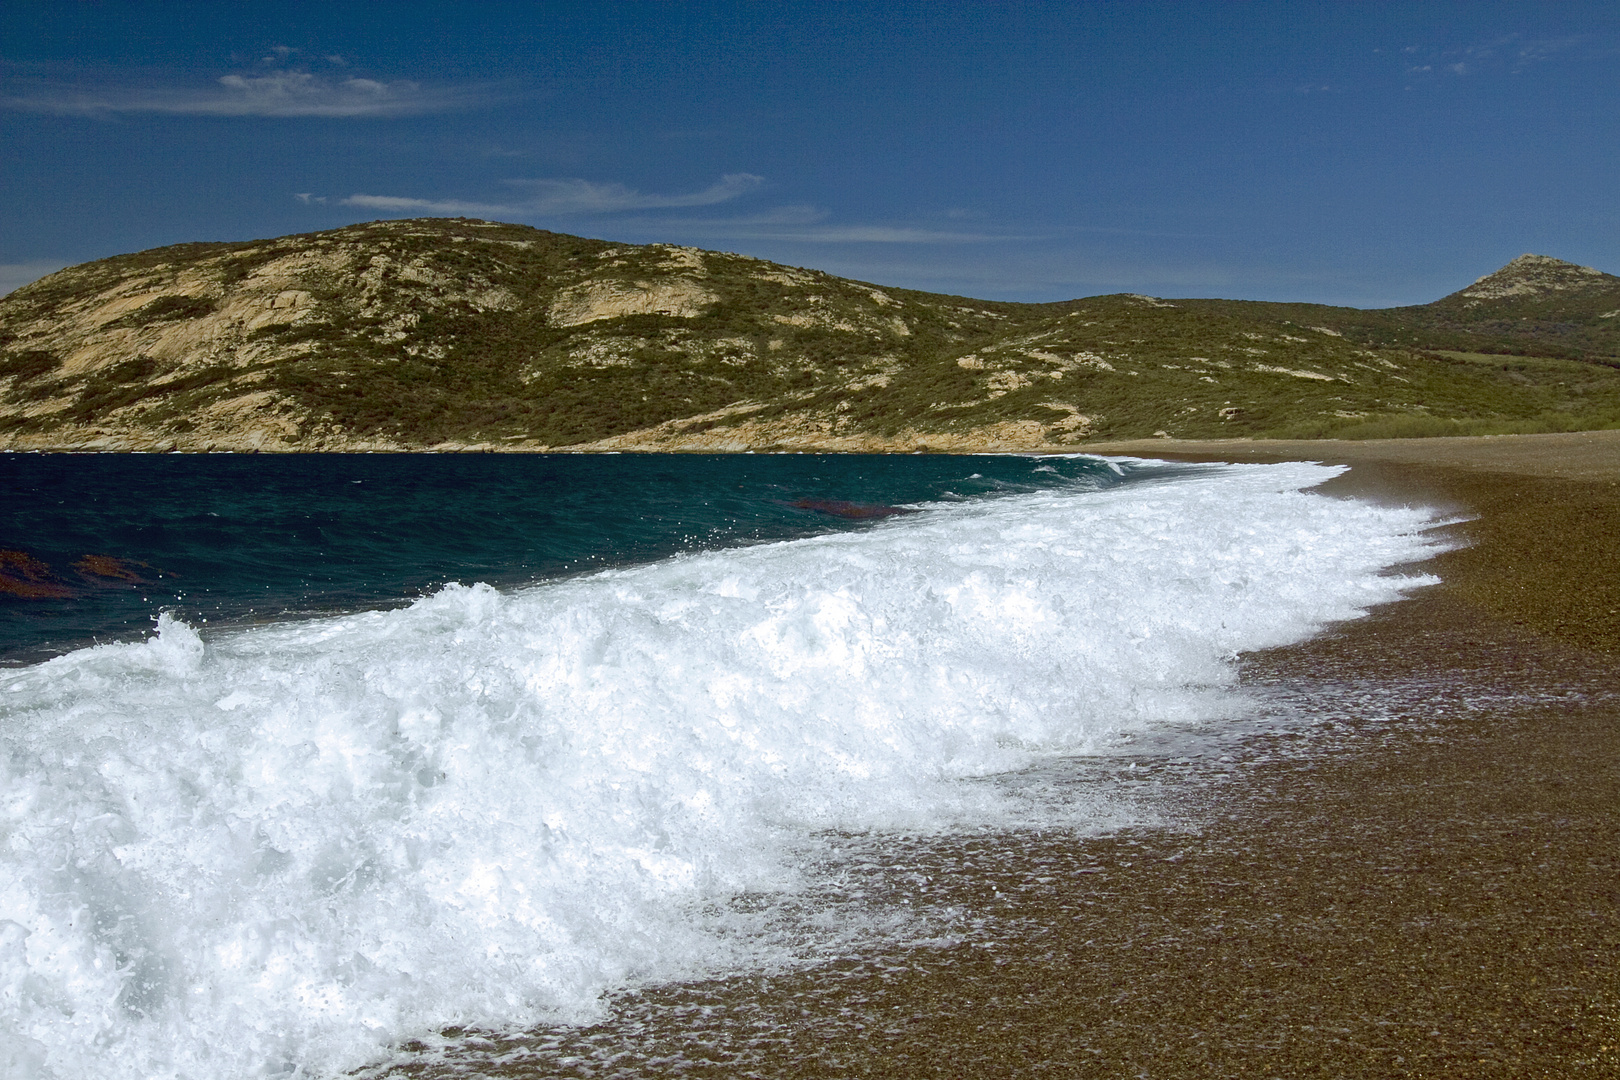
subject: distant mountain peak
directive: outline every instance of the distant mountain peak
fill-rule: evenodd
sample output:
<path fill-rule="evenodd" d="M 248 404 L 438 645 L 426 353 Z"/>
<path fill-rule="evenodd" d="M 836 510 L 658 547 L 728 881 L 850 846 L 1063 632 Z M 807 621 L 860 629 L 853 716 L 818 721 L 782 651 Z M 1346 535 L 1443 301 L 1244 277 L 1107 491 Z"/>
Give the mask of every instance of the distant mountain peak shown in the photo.
<path fill-rule="evenodd" d="M 1608 276 L 1599 270 L 1547 256 L 1527 253 L 1516 258 L 1498 270 L 1481 278 L 1455 295 L 1473 300 L 1499 300 L 1520 297 L 1538 297 L 1548 293 L 1582 289 L 1597 284 Z"/>

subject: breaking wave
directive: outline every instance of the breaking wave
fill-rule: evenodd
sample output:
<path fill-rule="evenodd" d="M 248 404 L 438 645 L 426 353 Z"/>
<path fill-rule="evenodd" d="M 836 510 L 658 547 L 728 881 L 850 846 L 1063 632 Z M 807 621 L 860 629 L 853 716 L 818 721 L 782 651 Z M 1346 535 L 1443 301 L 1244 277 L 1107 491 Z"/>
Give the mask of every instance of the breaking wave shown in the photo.
<path fill-rule="evenodd" d="M 865 530 L 693 555 L 508 592 L 455 584 L 404 608 L 208 634 L 166 616 L 148 642 L 94 647 L 0 676 L 0 1074 L 25 1077 L 196 1077 L 327 1074 L 377 1058 L 391 1043 L 452 1024 L 502 1028 L 586 1015 L 605 990 L 633 981 L 685 976 L 737 960 L 747 943 L 716 929 L 715 905 L 739 893 L 789 890 L 818 831 L 994 825 L 1010 812 L 987 785 L 962 782 L 1090 748 L 1113 733 L 1167 721 L 1215 720 L 1230 710 L 1236 653 L 1291 642 L 1435 579 L 1385 573 L 1435 551 L 1430 511 L 1324 498 L 1303 491 L 1338 471 L 1311 465 L 1229 467 L 1101 491 L 1059 489 L 928 509 Z"/>

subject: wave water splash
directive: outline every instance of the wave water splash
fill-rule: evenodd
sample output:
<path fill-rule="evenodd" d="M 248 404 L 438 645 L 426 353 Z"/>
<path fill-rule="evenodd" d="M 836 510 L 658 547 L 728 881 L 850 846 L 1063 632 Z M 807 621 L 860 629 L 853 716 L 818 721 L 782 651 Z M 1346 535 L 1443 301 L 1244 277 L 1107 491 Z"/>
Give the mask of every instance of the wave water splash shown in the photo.
<path fill-rule="evenodd" d="M 0 678 L 0 1073 L 24 1078 L 326 1075 L 376 1059 L 391 1043 L 453 1024 L 503 1028 L 587 1015 L 604 991 L 631 981 L 690 976 L 740 955 L 697 909 L 740 893 L 787 889 L 816 831 L 994 825 L 1004 811 L 984 786 L 961 782 L 1092 747 L 1109 734 L 1170 720 L 1216 719 L 1228 712 L 1237 652 L 1288 643 L 1436 579 L 1383 572 L 1437 551 L 1431 511 L 1323 498 L 1303 491 L 1338 470 L 1287 465 L 1234 467 L 1098 492 L 1056 490 L 930 509 L 861 531 L 694 555 L 511 592 L 453 585 L 406 608 L 241 630 L 208 638 L 168 617 L 147 643 L 89 648 Z"/>

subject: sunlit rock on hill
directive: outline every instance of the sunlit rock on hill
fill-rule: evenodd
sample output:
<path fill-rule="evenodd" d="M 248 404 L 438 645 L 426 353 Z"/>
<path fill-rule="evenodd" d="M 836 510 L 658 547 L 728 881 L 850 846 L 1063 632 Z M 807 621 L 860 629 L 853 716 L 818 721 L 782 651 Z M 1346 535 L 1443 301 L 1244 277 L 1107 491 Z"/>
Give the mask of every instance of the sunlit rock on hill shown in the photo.
<path fill-rule="evenodd" d="M 1607 275 L 1595 269 L 1540 255 L 1524 254 L 1513 260 L 1501 269 L 1479 279 L 1455 295 L 1477 301 L 1499 300 L 1517 297 L 1541 297 L 1551 293 L 1604 288 Z"/>
<path fill-rule="evenodd" d="M 320 451 L 376 449 L 951 450 L 1061 449 L 1162 433 L 1181 437 L 1418 434 L 1605 426 L 1620 418 L 1620 278 L 1541 256 L 1526 256 L 1434 305 L 1373 311 L 1303 305 L 1112 295 L 1052 304 L 990 302 L 889 288 L 732 254 L 663 245 L 630 246 L 463 218 L 376 222 L 275 240 L 177 245 L 68 268 L 0 298 L 0 448 Z"/>

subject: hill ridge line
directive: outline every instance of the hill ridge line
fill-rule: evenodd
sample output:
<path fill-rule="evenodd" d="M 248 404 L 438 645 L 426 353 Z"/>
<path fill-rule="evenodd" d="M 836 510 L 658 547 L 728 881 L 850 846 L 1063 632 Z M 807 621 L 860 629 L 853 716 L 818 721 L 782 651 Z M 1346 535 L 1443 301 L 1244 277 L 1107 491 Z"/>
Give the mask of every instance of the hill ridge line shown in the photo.
<path fill-rule="evenodd" d="M 1073 450 L 1103 439 L 1307 437 L 1566 429 L 1619 424 L 1620 278 L 1544 256 L 1524 256 L 1433 304 L 1383 310 L 1116 294 L 1043 304 L 989 301 L 889 287 L 725 252 L 666 244 L 630 245 L 469 218 L 380 221 L 266 240 L 172 245 L 67 268 L 0 298 L 0 448 L 319 451 L 404 450 Z"/>

